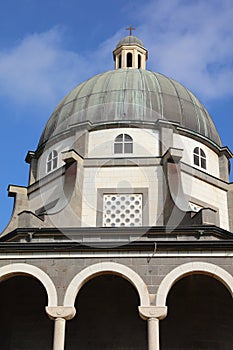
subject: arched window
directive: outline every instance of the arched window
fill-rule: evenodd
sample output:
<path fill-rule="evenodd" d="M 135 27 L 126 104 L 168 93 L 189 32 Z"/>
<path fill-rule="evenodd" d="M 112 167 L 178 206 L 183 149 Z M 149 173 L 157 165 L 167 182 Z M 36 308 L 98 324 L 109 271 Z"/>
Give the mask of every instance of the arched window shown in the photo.
<path fill-rule="evenodd" d="M 194 165 L 201 167 L 202 169 L 206 169 L 206 157 L 205 153 L 200 147 L 196 147 L 193 152 L 193 155 Z"/>
<path fill-rule="evenodd" d="M 118 67 L 119 69 L 122 68 L 122 55 L 120 54 L 118 58 Z"/>
<path fill-rule="evenodd" d="M 132 53 L 128 52 L 127 55 L 127 66 L 128 68 L 132 67 Z"/>
<path fill-rule="evenodd" d="M 114 153 L 117 154 L 133 153 L 133 140 L 131 136 L 127 134 L 120 134 L 115 138 L 114 147 Z"/>
<path fill-rule="evenodd" d="M 49 155 L 47 159 L 47 173 L 51 172 L 52 171 L 57 168 L 58 164 L 58 154 L 56 150 L 53 150 Z"/>
<path fill-rule="evenodd" d="M 142 55 L 138 54 L 138 69 L 142 68 L 141 67 L 141 56 Z"/>

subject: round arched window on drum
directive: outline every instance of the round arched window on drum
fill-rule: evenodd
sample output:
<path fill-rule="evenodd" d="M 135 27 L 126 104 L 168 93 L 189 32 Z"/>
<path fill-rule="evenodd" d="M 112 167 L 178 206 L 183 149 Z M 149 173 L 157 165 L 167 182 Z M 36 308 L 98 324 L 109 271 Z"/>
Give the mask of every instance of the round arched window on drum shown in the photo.
<path fill-rule="evenodd" d="M 120 154 L 133 153 L 133 140 L 131 136 L 127 134 L 120 134 L 115 138 L 114 147 L 114 154 Z"/>
<path fill-rule="evenodd" d="M 195 165 L 203 169 L 206 169 L 206 155 L 204 151 L 199 147 L 196 147 L 193 152 L 193 156 L 194 164 Z"/>

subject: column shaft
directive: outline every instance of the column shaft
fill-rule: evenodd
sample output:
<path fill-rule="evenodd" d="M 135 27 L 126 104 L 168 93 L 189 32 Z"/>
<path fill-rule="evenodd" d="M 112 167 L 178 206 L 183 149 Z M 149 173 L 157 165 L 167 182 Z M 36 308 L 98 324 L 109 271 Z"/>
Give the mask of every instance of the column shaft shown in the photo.
<path fill-rule="evenodd" d="M 66 320 L 63 318 L 57 318 L 55 319 L 54 330 L 54 335 L 53 350 L 64 350 L 65 338 L 65 330 Z"/>
<path fill-rule="evenodd" d="M 156 318 L 148 318 L 148 350 L 159 350 L 159 320 Z"/>

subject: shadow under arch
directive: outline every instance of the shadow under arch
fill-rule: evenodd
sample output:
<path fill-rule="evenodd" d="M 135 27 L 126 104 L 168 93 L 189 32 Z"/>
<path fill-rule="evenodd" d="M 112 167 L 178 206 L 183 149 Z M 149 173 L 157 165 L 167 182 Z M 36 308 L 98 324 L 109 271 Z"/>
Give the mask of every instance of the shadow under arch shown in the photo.
<path fill-rule="evenodd" d="M 1 267 L 0 268 L 0 282 L 5 280 L 11 277 L 19 275 L 27 275 L 35 278 L 41 282 L 45 289 L 48 297 L 48 306 L 57 306 L 57 292 L 55 286 L 49 276 L 43 271 L 39 268 L 35 266 L 29 264 L 21 263 L 15 263 Z"/>
<path fill-rule="evenodd" d="M 194 274 L 204 274 L 214 278 L 221 282 L 229 291 L 233 298 L 233 276 L 222 268 L 214 264 L 203 262 L 192 262 L 190 263 L 182 264 L 174 269 L 169 273 L 165 277 L 162 281 L 158 289 L 156 300 L 156 306 L 166 306 L 166 302 L 168 294 L 173 285 L 179 280 L 189 275 Z"/>
<path fill-rule="evenodd" d="M 136 289 L 138 293 L 140 300 L 140 306 L 149 306 L 150 302 L 149 293 L 146 285 L 140 276 L 134 271 L 128 267 L 118 263 L 110 262 L 105 262 L 101 263 L 97 263 L 86 268 L 76 275 L 70 283 L 66 291 L 63 305 L 69 307 L 74 307 L 76 297 L 79 291 L 86 282 L 95 277 L 105 274 L 113 274 L 121 277 L 125 279 L 131 283 Z"/>

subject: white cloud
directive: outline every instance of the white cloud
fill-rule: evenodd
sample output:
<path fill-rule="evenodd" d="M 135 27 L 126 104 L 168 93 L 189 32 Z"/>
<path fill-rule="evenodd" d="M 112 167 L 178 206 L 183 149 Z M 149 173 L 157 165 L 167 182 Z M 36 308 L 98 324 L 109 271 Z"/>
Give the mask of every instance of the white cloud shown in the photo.
<path fill-rule="evenodd" d="M 56 101 L 58 96 L 63 96 L 65 92 L 69 91 L 77 82 L 77 80 L 81 81 L 88 73 L 88 65 L 83 57 L 71 51 L 64 50 L 62 47 L 62 30 L 56 27 L 45 33 L 29 35 L 21 42 L 9 51 L 5 52 L 0 52 L 0 94 L 9 98 L 13 101 L 24 105 L 38 103 L 45 106 Z"/>
<path fill-rule="evenodd" d="M 139 24 L 136 33 L 145 43 L 149 51 L 149 69 L 159 71 L 180 81 L 204 99 L 209 99 L 233 94 L 233 71 L 232 67 L 233 55 L 233 28 L 232 24 L 233 12 L 233 2 L 229 0 L 211 0 L 207 1 L 201 0 L 190 1 L 180 0 L 153 0 L 147 2 L 132 15 Z M 9 51 L 0 52 L 0 97 L 6 96 L 12 101 L 23 105 L 52 107 L 68 92 L 77 84 L 95 74 L 113 68 L 112 51 L 120 38 L 125 35 L 122 29 L 112 37 L 105 41 L 93 52 L 85 53 L 81 52 L 77 53 L 64 48 L 65 34 L 61 28 L 56 27 L 47 32 L 29 35 Z"/>
<path fill-rule="evenodd" d="M 115 44 L 121 37 L 119 32 L 115 34 L 113 38 L 109 39 L 104 42 L 94 52 L 80 53 L 62 48 L 65 40 L 65 34 L 61 27 L 56 27 L 46 32 L 29 35 L 25 38 L 9 51 L 3 52 L 0 51 L 0 98 L 5 96 L 12 102 L 22 106 L 47 107 L 55 107 L 56 103 L 76 85 L 98 73 L 101 73 L 106 70 L 113 69 L 112 51 Z"/>
<path fill-rule="evenodd" d="M 232 24 L 233 12 L 233 2 L 230 0 L 213 0 L 209 1 L 199 0 L 194 1 L 174 0 L 165 1 L 163 0 L 155 0 L 146 5 L 138 17 L 138 19 L 142 24 L 138 29 L 138 33 L 144 40 L 149 49 L 150 59 L 150 66 L 152 70 L 159 71 L 182 82 L 191 89 L 202 95 L 205 98 L 215 98 L 233 94 L 233 28 Z"/>

